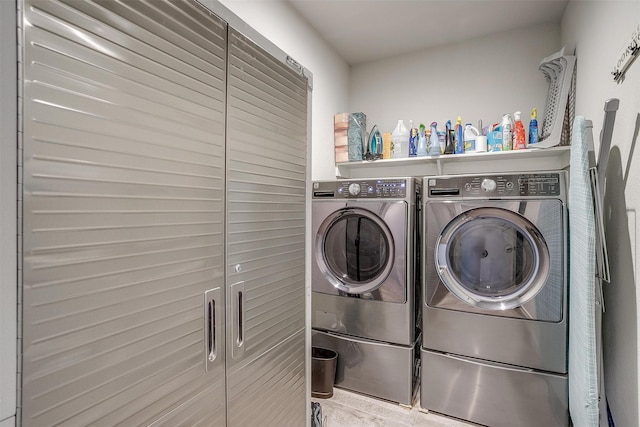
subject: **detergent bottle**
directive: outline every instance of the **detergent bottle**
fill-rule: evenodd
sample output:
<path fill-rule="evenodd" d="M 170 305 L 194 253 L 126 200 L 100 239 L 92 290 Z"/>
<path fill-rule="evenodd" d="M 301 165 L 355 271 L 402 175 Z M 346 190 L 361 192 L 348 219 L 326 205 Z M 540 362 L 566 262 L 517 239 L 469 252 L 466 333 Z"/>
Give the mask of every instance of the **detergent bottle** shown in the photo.
<path fill-rule="evenodd" d="M 518 111 L 514 113 L 514 117 L 515 121 L 513 135 L 513 149 L 515 150 L 526 149 L 525 130 L 523 124 L 521 120 L 521 113 L 522 112 Z"/>
<path fill-rule="evenodd" d="M 404 124 L 403 120 L 398 120 L 397 126 L 392 133 L 391 138 L 391 159 L 402 158 L 407 158 L 409 153 L 409 131 Z"/>
<path fill-rule="evenodd" d="M 457 116 L 456 123 L 454 129 L 454 154 L 464 154 L 465 150 L 464 151 L 463 133 L 463 129 L 461 121 L 461 116 Z"/>
<path fill-rule="evenodd" d="M 537 109 L 533 107 L 531 114 L 529 126 L 529 135 L 528 142 L 529 144 L 533 144 L 539 142 L 538 126 L 537 117 Z"/>
<path fill-rule="evenodd" d="M 430 136 L 430 144 L 428 152 L 430 156 L 440 156 L 440 142 L 438 136 L 437 126 L 437 122 L 432 122 L 430 126 L 431 131 Z"/>
<path fill-rule="evenodd" d="M 467 153 L 479 151 L 476 142 L 477 138 L 480 134 L 477 128 L 473 127 L 471 123 L 467 123 L 464 130 L 463 137 L 463 144 L 464 152 Z M 486 146 L 484 150 L 486 152 Z"/>
<path fill-rule="evenodd" d="M 411 157 L 415 157 L 417 154 L 418 137 L 419 137 L 418 133 L 418 129 L 413 126 L 413 122 L 414 121 L 410 120 L 409 133 L 409 151 L 408 156 Z"/>
<path fill-rule="evenodd" d="M 510 114 L 504 114 L 502 120 L 501 127 L 502 125 L 502 150 L 507 151 L 512 150 L 513 146 L 513 121 Z"/>
<path fill-rule="evenodd" d="M 427 144 L 425 130 L 425 125 L 421 123 L 419 126 L 419 130 L 418 143 L 416 153 L 417 156 L 426 156 L 428 155 L 427 148 Z"/>
<path fill-rule="evenodd" d="M 453 142 L 453 131 L 451 127 L 451 120 L 446 121 L 445 132 L 445 141 L 446 141 L 445 145 L 444 154 L 454 154 L 455 150 L 455 148 Z"/>

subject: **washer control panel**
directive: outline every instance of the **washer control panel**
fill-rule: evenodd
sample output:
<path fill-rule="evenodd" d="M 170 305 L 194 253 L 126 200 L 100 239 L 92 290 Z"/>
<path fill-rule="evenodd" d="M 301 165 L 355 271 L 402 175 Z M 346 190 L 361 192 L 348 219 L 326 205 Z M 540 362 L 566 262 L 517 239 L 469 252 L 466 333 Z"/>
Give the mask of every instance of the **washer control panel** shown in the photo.
<path fill-rule="evenodd" d="M 477 175 L 442 177 L 426 178 L 428 192 L 427 196 L 431 198 L 465 197 L 507 197 L 511 196 L 522 197 L 560 196 L 562 192 L 562 180 L 559 172 L 551 172 L 549 173 L 515 174 L 501 175 Z"/>
<path fill-rule="evenodd" d="M 368 199 L 375 198 L 404 198 L 407 194 L 407 179 L 402 179 L 376 179 L 350 180 L 327 182 L 313 182 L 313 198 L 332 198 L 336 199 L 359 198 L 364 198 Z"/>

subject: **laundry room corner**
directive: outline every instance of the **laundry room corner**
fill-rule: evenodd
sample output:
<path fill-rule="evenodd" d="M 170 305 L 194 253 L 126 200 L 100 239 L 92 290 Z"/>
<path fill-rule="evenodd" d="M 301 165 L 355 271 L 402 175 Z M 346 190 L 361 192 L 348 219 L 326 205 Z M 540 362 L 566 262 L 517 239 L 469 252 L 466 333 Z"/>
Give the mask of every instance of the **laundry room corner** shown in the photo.
<path fill-rule="evenodd" d="M 622 55 L 640 30 L 640 1 L 569 1 L 561 25 L 562 44 L 575 51 L 577 58 L 576 113 L 592 120 L 596 150 L 600 148 L 600 132 L 603 127 L 603 103 L 610 98 L 617 98 L 620 102 L 613 131 L 606 178 L 606 186 L 603 190 L 606 238 L 608 244 L 612 283 L 604 283 L 603 343 L 605 382 L 608 403 L 615 425 L 640 425 L 639 391 L 640 377 L 640 320 L 638 316 L 640 304 L 639 257 L 640 231 L 638 221 L 640 198 L 636 183 L 640 181 L 640 150 L 639 144 L 640 123 L 640 64 L 637 60 L 628 67 L 623 79 L 616 81 L 613 74 Z"/>

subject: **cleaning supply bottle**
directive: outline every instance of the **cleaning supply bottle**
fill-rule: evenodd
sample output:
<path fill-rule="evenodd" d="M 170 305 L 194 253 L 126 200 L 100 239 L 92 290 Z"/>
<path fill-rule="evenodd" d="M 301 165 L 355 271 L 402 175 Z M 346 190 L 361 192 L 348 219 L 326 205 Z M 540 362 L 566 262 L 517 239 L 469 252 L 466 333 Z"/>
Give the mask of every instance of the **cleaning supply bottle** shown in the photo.
<path fill-rule="evenodd" d="M 533 107 L 531 114 L 531 116 L 529 126 L 529 135 L 528 142 L 529 144 L 533 144 L 539 142 L 538 126 L 537 117 L 537 109 Z"/>
<path fill-rule="evenodd" d="M 510 114 L 504 114 L 502 120 L 501 127 L 502 125 L 502 150 L 507 151 L 512 150 L 513 146 L 513 121 Z"/>
<path fill-rule="evenodd" d="M 463 148 L 465 153 L 467 153 L 479 151 L 476 144 L 477 138 L 481 133 L 474 127 L 473 127 L 471 123 L 467 123 L 464 130 L 463 137 Z M 486 145 L 484 150 L 486 152 Z"/>
<path fill-rule="evenodd" d="M 437 122 L 432 122 L 430 126 L 431 133 L 430 134 L 430 144 L 428 152 L 430 156 L 440 156 L 440 143 L 438 135 L 437 126 Z"/>
<path fill-rule="evenodd" d="M 427 144 L 425 130 L 425 125 L 421 123 L 419 126 L 418 144 L 417 146 L 416 155 L 419 156 L 426 156 L 428 155 L 427 148 Z"/>
<path fill-rule="evenodd" d="M 418 129 L 413 126 L 413 122 L 414 121 L 410 120 L 409 133 L 409 154 L 408 152 L 409 157 L 415 157 L 417 152 L 418 138 Z"/>
<path fill-rule="evenodd" d="M 464 154 L 463 129 L 460 116 L 458 116 L 456 122 L 454 129 L 454 154 Z"/>
<path fill-rule="evenodd" d="M 513 149 L 515 150 L 526 149 L 525 129 L 521 120 L 521 112 L 517 110 L 514 114 L 514 119 L 515 121 L 513 135 Z"/>
<path fill-rule="evenodd" d="M 453 132 L 451 128 L 451 120 L 446 121 L 445 132 L 445 142 L 446 140 L 444 154 L 454 154 L 455 150 L 455 148 L 453 144 Z"/>
<path fill-rule="evenodd" d="M 397 126 L 392 133 L 391 138 L 391 158 L 394 159 L 400 158 L 404 158 L 408 157 L 409 149 L 409 131 L 404 124 L 403 120 L 398 120 Z"/>

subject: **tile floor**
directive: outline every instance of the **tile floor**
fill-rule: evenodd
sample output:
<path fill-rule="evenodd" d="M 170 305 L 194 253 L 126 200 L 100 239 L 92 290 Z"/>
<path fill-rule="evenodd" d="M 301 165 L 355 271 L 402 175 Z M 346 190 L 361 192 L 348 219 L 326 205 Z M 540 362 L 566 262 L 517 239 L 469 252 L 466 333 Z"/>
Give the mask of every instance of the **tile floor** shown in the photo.
<path fill-rule="evenodd" d="M 459 420 L 432 413 L 421 412 L 418 402 L 411 408 L 401 406 L 397 404 L 373 398 L 334 387 L 334 396 L 329 399 L 312 398 L 312 400 L 321 404 L 323 418 L 324 420 L 323 427 L 463 427 L 476 426 Z"/>

